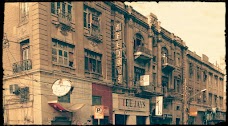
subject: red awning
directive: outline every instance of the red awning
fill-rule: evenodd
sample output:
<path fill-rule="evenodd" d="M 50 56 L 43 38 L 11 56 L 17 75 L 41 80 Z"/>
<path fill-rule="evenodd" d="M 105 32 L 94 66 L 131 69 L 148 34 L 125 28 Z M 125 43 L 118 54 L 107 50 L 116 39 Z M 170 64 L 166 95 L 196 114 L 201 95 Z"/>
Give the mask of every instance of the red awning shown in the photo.
<path fill-rule="evenodd" d="M 75 112 L 84 106 L 86 104 L 73 104 L 73 105 L 69 103 L 61 103 L 57 101 L 49 101 L 48 104 L 56 110 L 62 112 Z"/>

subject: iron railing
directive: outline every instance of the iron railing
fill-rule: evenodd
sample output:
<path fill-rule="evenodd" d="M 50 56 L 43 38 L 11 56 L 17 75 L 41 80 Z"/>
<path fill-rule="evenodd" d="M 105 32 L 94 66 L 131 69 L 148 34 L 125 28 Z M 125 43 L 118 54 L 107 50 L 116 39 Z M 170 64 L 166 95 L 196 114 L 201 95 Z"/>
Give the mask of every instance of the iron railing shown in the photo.
<path fill-rule="evenodd" d="M 13 64 L 12 69 L 13 67 L 13 73 L 19 73 L 19 72 L 28 70 L 32 69 L 32 61 L 30 59 L 26 59 L 28 60 L 25 60 L 14 63 Z"/>
<path fill-rule="evenodd" d="M 71 26 L 72 15 L 69 13 L 58 13 L 58 18 L 59 22 L 68 26 Z"/>
<path fill-rule="evenodd" d="M 162 57 L 162 64 L 164 65 L 171 64 L 169 65 L 174 65 L 174 60 L 169 57 L 165 56 L 166 57 Z"/>

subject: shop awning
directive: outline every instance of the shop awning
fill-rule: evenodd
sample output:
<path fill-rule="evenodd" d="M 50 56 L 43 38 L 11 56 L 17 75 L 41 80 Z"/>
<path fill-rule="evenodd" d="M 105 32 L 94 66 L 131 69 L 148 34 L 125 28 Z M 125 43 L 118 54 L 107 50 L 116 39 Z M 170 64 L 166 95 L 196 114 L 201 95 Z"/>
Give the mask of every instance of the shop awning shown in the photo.
<path fill-rule="evenodd" d="M 73 105 L 69 103 L 61 103 L 57 101 L 49 101 L 48 104 L 56 110 L 62 112 L 75 112 L 84 106 L 86 104 L 73 104 Z"/>

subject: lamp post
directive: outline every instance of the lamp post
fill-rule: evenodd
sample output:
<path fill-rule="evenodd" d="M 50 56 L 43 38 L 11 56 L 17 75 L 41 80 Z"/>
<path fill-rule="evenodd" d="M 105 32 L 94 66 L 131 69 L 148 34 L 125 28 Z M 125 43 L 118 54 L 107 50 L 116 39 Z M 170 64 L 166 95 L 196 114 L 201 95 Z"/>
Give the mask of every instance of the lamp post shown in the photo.
<path fill-rule="evenodd" d="M 189 115 L 187 111 L 187 108 L 189 111 L 190 104 L 190 100 L 195 96 L 207 90 L 205 89 L 204 89 L 198 92 L 187 98 L 187 90 L 186 79 L 184 83 L 184 87 L 183 90 L 184 88 L 183 95 L 183 124 L 186 124 L 184 125 L 188 124 Z"/>

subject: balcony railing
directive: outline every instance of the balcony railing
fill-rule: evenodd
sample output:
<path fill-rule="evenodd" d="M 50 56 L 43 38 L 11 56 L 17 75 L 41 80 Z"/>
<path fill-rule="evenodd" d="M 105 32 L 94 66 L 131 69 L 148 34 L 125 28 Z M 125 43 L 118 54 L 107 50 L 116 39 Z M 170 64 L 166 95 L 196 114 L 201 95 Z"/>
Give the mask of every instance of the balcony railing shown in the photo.
<path fill-rule="evenodd" d="M 86 28 L 84 28 L 84 34 L 87 38 L 92 40 L 96 42 L 102 42 L 103 37 L 101 33 L 99 33 L 101 32 L 96 30 L 92 27 L 88 29 Z"/>
<path fill-rule="evenodd" d="M 32 69 L 32 61 L 29 59 L 25 60 L 19 62 L 13 63 L 13 67 L 12 65 L 13 69 L 13 73 L 19 73 L 19 72 L 28 70 Z"/>
<path fill-rule="evenodd" d="M 139 58 L 140 59 L 145 60 L 152 59 L 152 51 L 149 49 L 143 46 L 139 46 L 141 47 L 137 47 L 134 52 L 135 59 Z"/>
<path fill-rule="evenodd" d="M 161 62 L 162 61 L 163 70 L 168 71 L 169 72 L 174 70 L 175 68 L 174 64 L 174 60 L 173 60 L 169 57 L 166 56 L 162 56 Z"/>
<path fill-rule="evenodd" d="M 68 13 L 58 13 L 58 18 L 59 22 L 68 26 L 71 26 L 72 15 Z"/>

